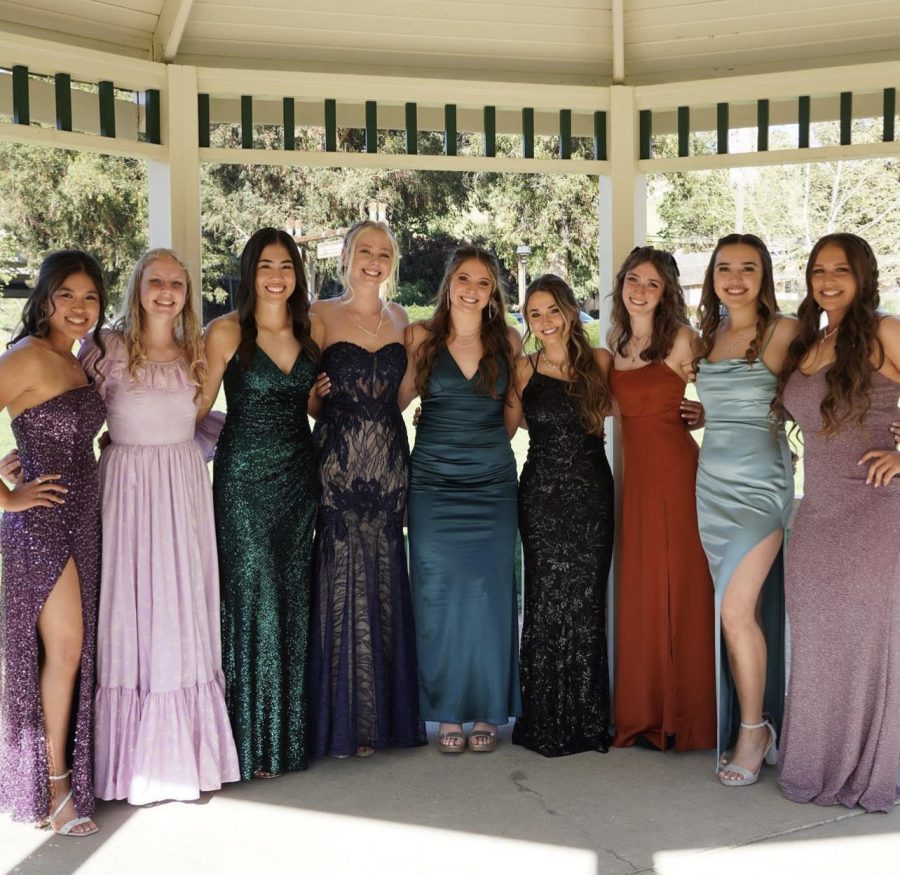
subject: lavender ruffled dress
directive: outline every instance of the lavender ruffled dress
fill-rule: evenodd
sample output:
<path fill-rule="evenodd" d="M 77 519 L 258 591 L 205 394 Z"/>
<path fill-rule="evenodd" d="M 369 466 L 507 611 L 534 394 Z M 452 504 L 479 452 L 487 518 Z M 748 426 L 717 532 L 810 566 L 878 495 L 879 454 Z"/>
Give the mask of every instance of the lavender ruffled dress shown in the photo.
<path fill-rule="evenodd" d="M 107 406 L 111 443 L 101 455 L 103 546 L 98 628 L 95 751 L 95 793 L 101 799 L 126 799 L 134 805 L 163 800 L 190 800 L 239 778 L 236 752 L 225 704 L 221 657 L 219 584 L 211 485 L 202 451 L 195 441 L 195 387 L 189 380 L 185 360 L 146 364 L 137 382 L 129 374 L 126 347 L 118 334 L 106 334 L 107 355 L 98 361 L 98 350 L 87 343 L 80 354 Z"/>

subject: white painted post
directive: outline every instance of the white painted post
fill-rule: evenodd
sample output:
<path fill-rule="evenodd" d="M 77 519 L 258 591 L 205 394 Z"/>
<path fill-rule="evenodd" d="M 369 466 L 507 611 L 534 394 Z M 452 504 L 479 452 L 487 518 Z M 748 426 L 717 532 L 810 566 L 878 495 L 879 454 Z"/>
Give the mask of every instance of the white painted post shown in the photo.
<path fill-rule="evenodd" d="M 168 65 L 166 86 L 161 96 L 163 141 L 167 149 L 167 160 L 148 161 L 149 234 L 151 247 L 166 247 L 174 249 L 187 262 L 194 290 L 193 304 L 199 313 L 201 305 L 201 262 L 202 248 L 200 194 L 200 171 L 196 67 Z"/>

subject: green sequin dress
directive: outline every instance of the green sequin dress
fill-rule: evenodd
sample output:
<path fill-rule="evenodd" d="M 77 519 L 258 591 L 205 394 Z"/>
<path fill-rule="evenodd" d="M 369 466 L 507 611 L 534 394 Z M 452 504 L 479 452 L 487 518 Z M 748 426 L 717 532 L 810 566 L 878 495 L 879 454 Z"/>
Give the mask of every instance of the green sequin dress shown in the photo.
<path fill-rule="evenodd" d="M 236 355 L 228 365 L 224 378 L 228 417 L 217 446 L 214 473 L 214 495 L 221 584 L 223 666 L 226 682 L 226 700 L 237 746 L 241 778 L 248 781 L 256 771 L 275 774 L 307 768 L 307 668 L 311 550 L 317 487 L 312 441 L 307 415 L 307 400 L 317 369 L 301 352 L 287 375 L 257 346 L 249 369 L 244 369 Z"/>

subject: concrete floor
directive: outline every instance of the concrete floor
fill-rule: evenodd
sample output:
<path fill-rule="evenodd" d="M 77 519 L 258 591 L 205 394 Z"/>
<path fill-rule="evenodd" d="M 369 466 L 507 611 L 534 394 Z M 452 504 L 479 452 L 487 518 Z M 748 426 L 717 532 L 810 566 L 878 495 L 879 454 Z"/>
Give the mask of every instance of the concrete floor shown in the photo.
<path fill-rule="evenodd" d="M 561 875 L 626 875 L 633 872 L 666 875 L 772 875 L 776 873 L 865 873 L 869 875 L 900 873 L 900 809 L 888 815 L 789 803 L 778 794 L 773 767 L 766 767 L 759 783 L 748 789 L 721 788 L 713 777 L 712 753 L 662 754 L 637 748 L 549 760 L 510 744 L 507 729 L 495 754 L 444 756 L 434 748 L 381 752 L 368 760 L 317 760 L 307 772 L 227 787 L 192 804 L 169 803 L 137 809 L 122 803 L 100 803 L 96 817 L 102 832 L 88 839 L 67 839 L 0 819 L 0 874 L 53 875 L 68 873 L 254 873 L 437 875 L 475 875 L 504 872 Z"/>

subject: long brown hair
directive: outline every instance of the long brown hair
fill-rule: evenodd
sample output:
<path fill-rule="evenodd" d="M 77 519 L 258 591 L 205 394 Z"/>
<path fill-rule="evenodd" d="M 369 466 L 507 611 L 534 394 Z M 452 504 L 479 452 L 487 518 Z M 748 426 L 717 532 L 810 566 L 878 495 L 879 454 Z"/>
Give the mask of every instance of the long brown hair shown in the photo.
<path fill-rule="evenodd" d="M 880 302 L 877 261 L 871 248 L 865 240 L 851 233 L 832 233 L 817 240 L 809 256 L 806 267 L 807 294 L 798 309 L 799 333 L 790 345 L 779 379 L 777 393 L 772 403 L 773 414 L 780 419 L 785 415 L 783 397 L 787 380 L 820 338 L 819 322 L 822 310 L 812 295 L 813 268 L 820 251 L 829 244 L 835 244 L 842 250 L 856 282 L 857 290 L 849 309 L 840 322 L 835 336 L 835 360 L 825 373 L 827 391 L 821 403 L 822 433 L 833 436 L 845 422 L 853 421 L 862 426 L 869 409 L 872 374 L 871 358 L 874 353 L 882 366 L 884 359 L 884 350 L 877 336 L 879 320 L 878 308 Z"/>
<path fill-rule="evenodd" d="M 234 298 L 241 331 L 241 338 L 237 353 L 244 369 L 250 369 L 258 332 L 255 316 L 256 294 L 255 287 L 258 262 L 265 247 L 272 244 L 281 244 L 288 252 L 294 268 L 296 284 L 294 291 L 287 300 L 287 307 L 292 319 L 293 334 L 300 344 L 302 352 L 317 366 L 320 360 L 321 352 L 311 335 L 308 287 L 302 259 L 296 243 L 288 233 L 280 229 L 266 227 L 255 232 L 246 243 L 241 256 L 241 279 Z"/>
<path fill-rule="evenodd" d="M 775 295 L 774 274 L 771 256 L 764 242 L 754 234 L 730 234 L 719 239 L 712 254 L 705 273 L 698 310 L 701 347 L 694 363 L 708 356 L 715 343 L 715 333 L 723 317 L 721 303 L 714 290 L 714 275 L 717 256 L 721 249 L 728 246 L 743 244 L 752 247 L 759 256 L 762 269 L 760 292 L 757 298 L 757 315 L 756 332 L 745 352 L 745 359 L 748 364 L 754 362 L 759 356 L 765 334 L 779 310 Z"/>
<path fill-rule="evenodd" d="M 458 247 L 449 258 L 437 293 L 435 310 L 431 318 L 424 323 L 428 333 L 420 346 L 416 363 L 415 378 L 416 388 L 422 398 L 427 396 L 429 379 L 439 351 L 446 345 L 452 329 L 450 295 L 451 278 L 465 261 L 476 260 L 488 269 L 493 281 L 489 303 L 482 311 L 481 337 L 482 355 L 478 368 L 477 391 L 496 397 L 496 384 L 501 372 L 496 356 L 501 356 L 506 363 L 508 376 L 508 391 L 512 388 L 514 368 L 513 351 L 508 335 L 503 290 L 499 264 L 494 254 L 474 244 L 465 244 Z"/>
<path fill-rule="evenodd" d="M 145 366 L 147 361 L 144 343 L 145 314 L 140 301 L 140 289 L 144 273 L 150 264 L 160 259 L 168 259 L 176 263 L 185 274 L 185 303 L 174 324 L 176 342 L 182 349 L 188 368 L 189 379 L 197 386 L 196 401 L 200 396 L 200 390 L 206 380 L 207 366 L 203 350 L 202 329 L 200 319 L 193 305 L 193 288 L 190 275 L 185 264 L 173 250 L 165 248 L 156 248 L 147 251 L 135 264 L 112 328 L 123 337 L 128 357 L 128 369 L 133 379 L 137 380 L 139 371 Z"/>
<path fill-rule="evenodd" d="M 611 326 L 608 340 L 618 355 L 623 356 L 633 335 L 630 316 L 624 302 L 623 288 L 627 274 L 643 263 L 650 264 L 658 273 L 664 284 L 664 289 L 659 302 L 654 311 L 650 341 L 639 357 L 646 362 L 663 361 L 670 354 L 680 327 L 689 323 L 687 307 L 679 280 L 679 271 L 674 257 L 671 253 L 648 246 L 635 247 L 623 263 L 617 275 L 612 295 Z"/>
<path fill-rule="evenodd" d="M 568 332 L 566 352 L 572 379 L 567 384 L 567 392 L 577 400 L 583 424 L 590 434 L 603 435 L 604 421 L 610 410 L 611 402 L 607 382 L 597 362 L 579 317 L 579 308 L 571 288 L 563 279 L 553 274 L 544 274 L 531 282 L 526 290 L 522 309 L 526 322 L 525 343 L 532 335 L 531 327 L 527 317 L 529 298 L 538 291 L 550 294 L 566 320 Z M 536 344 L 542 347 L 540 339 L 535 337 Z"/>

